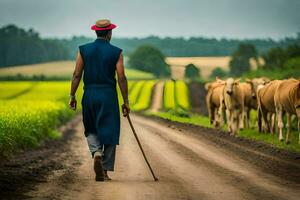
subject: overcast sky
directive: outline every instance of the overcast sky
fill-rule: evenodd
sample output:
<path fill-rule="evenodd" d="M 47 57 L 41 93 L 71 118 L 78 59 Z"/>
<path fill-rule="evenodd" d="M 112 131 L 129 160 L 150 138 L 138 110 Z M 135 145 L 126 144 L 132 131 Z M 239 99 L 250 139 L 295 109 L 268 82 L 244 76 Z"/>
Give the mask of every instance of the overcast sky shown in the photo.
<path fill-rule="evenodd" d="M 90 26 L 99 18 L 109 18 L 114 23 L 118 25 L 113 34 L 119 37 L 142 37 L 152 35 L 177 37 L 181 36 L 186 37 L 195 36 L 237 38 L 271 38 L 278 39 L 287 36 L 295 36 L 297 32 L 300 32 L 300 0 L 0 0 L 0 26 L 12 23 L 25 28 L 32 27 L 41 34 L 42 37 L 66 37 L 77 35 L 94 36 L 94 33 L 90 30 Z"/>

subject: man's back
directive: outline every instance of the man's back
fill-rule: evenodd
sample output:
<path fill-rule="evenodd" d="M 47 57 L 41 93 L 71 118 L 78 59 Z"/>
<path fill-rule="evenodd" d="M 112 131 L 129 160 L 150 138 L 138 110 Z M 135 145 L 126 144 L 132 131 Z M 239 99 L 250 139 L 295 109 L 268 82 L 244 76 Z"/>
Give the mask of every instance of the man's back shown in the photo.
<path fill-rule="evenodd" d="M 94 42 L 83 45 L 79 47 L 80 53 L 82 57 L 84 64 L 84 73 L 83 80 L 85 86 L 94 85 L 99 85 L 115 87 L 116 85 L 115 72 L 116 68 L 116 64 L 118 61 L 120 54 L 122 50 L 112 45 L 107 41 L 103 39 L 96 39 Z"/>

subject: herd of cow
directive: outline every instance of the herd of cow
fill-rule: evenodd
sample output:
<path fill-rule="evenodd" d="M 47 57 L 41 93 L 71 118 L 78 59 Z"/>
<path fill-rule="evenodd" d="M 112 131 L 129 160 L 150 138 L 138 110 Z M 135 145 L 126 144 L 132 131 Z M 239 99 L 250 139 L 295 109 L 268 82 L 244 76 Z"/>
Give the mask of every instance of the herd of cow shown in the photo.
<path fill-rule="evenodd" d="M 266 78 L 255 78 L 251 80 L 246 80 L 246 82 L 241 82 L 232 78 L 228 78 L 227 80 L 223 80 L 216 78 L 216 82 L 207 83 L 205 87 L 207 91 L 206 102 L 209 115 L 210 121 L 216 128 L 221 128 L 227 121 L 228 131 L 231 134 L 236 135 L 240 129 L 246 128 L 250 128 L 250 113 L 251 109 L 257 110 L 257 115 L 256 122 L 259 132 L 269 132 L 273 133 L 278 132 L 280 142 L 284 140 L 282 130 L 284 126 L 283 119 L 283 115 L 286 115 L 287 122 L 286 125 L 287 130 L 286 139 L 286 143 L 289 143 L 289 136 L 291 131 L 292 115 L 295 115 L 298 120 L 299 142 L 300 145 L 300 80 L 293 79 L 279 80 L 270 80 Z M 276 130 L 276 122 L 278 127 Z"/>

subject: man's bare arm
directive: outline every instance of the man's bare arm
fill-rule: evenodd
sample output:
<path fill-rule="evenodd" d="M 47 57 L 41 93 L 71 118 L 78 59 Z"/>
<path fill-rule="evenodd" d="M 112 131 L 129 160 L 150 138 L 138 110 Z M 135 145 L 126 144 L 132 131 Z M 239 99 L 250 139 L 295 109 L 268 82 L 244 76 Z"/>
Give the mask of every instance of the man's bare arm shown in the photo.
<path fill-rule="evenodd" d="M 118 83 L 123 97 L 124 103 L 125 104 L 129 106 L 128 93 L 128 86 L 127 79 L 125 75 L 124 65 L 123 61 L 123 57 L 122 53 L 121 53 L 118 61 L 116 67 L 118 79 Z"/>
<path fill-rule="evenodd" d="M 83 69 L 83 62 L 80 52 L 78 52 L 76 62 L 75 70 L 74 70 L 72 79 L 70 95 L 74 97 L 75 97 L 75 94 L 79 85 L 82 75 Z"/>

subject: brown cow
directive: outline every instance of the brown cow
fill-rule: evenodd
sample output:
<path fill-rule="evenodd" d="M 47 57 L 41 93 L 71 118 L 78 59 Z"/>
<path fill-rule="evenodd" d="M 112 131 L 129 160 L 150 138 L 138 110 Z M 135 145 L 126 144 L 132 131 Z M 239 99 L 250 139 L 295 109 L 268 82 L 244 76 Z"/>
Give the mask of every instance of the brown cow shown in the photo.
<path fill-rule="evenodd" d="M 244 110 L 243 115 L 244 121 L 241 123 L 244 125 L 240 127 L 244 127 L 249 128 L 250 126 L 250 110 L 256 107 L 255 103 L 256 101 L 253 97 L 251 85 L 248 83 L 240 83 L 240 88 L 242 89 L 244 96 Z"/>
<path fill-rule="evenodd" d="M 206 84 L 205 87 L 207 89 L 206 102 L 209 116 L 210 120 L 210 123 L 214 125 L 215 127 L 219 127 L 220 125 L 223 121 L 218 114 L 218 110 L 220 106 L 220 97 L 222 93 L 225 82 L 219 79 L 218 78 L 215 82 Z"/>
<path fill-rule="evenodd" d="M 245 81 L 251 85 L 251 94 L 253 99 L 257 99 L 257 90 L 259 86 L 264 85 L 265 85 L 270 82 L 270 79 L 263 77 L 261 78 L 255 78 L 251 80 L 248 79 Z M 256 110 L 257 106 L 257 101 L 253 101 L 254 104 L 251 106 L 255 107 Z"/>
<path fill-rule="evenodd" d="M 242 83 L 240 84 L 242 89 L 244 93 L 244 127 L 249 128 L 250 126 L 250 113 L 251 109 L 257 110 L 257 90 L 258 86 L 263 85 L 264 85 L 269 82 L 270 82 L 270 80 L 266 78 L 255 78 L 251 80 L 247 79 L 246 82 L 247 83 Z"/>
<path fill-rule="evenodd" d="M 270 132 L 270 123 L 268 119 L 268 115 L 272 116 L 273 120 L 272 121 L 272 128 L 271 132 L 274 133 L 275 131 L 274 120 L 276 111 L 275 109 L 274 98 L 275 92 L 277 88 L 281 82 L 281 80 L 275 80 L 270 82 L 264 86 L 259 87 L 257 91 L 258 113 L 258 124 L 259 132 L 262 132 L 262 122 L 263 120 L 265 127 L 266 125 L 266 130 L 263 131 Z"/>
<path fill-rule="evenodd" d="M 278 120 L 279 140 L 282 141 L 283 139 L 282 130 L 283 126 L 283 122 L 282 118 L 283 112 L 286 112 L 287 116 L 287 128 L 286 143 L 289 143 L 289 137 L 291 126 L 291 115 L 296 115 L 298 119 L 299 143 L 300 145 L 300 81 L 295 79 L 289 79 L 281 82 L 277 88 L 275 93 L 274 100 Z"/>
<path fill-rule="evenodd" d="M 244 95 L 240 85 L 239 80 L 235 80 L 232 78 L 230 78 L 226 80 L 225 84 L 220 101 L 220 106 L 219 113 L 221 114 L 223 109 L 225 105 L 226 109 L 226 113 L 228 124 L 228 130 L 231 134 L 236 135 L 239 130 L 240 126 L 240 121 L 243 122 L 244 102 Z M 223 102 L 224 100 L 224 104 L 223 106 Z"/>

